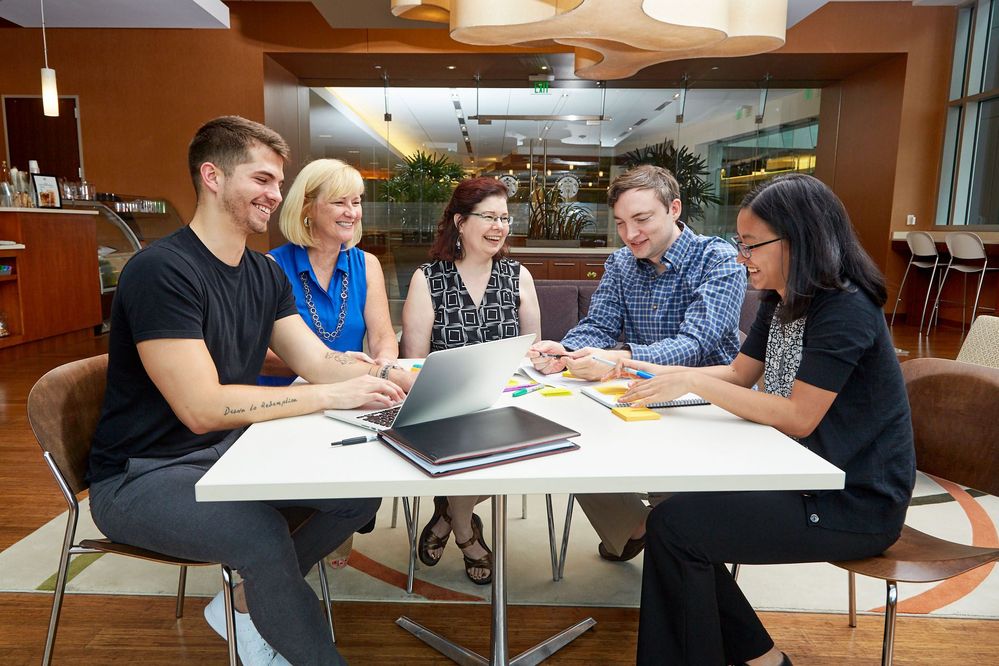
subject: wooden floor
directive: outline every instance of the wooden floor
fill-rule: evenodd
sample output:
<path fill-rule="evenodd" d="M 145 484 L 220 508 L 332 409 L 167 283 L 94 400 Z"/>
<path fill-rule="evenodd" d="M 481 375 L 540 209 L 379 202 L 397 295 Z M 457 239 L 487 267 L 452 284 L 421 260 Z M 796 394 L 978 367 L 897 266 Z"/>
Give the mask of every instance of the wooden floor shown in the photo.
<path fill-rule="evenodd" d="M 184 619 L 174 619 L 172 598 L 70 595 L 65 602 L 54 659 L 57 664 L 225 664 L 225 646 L 201 618 L 205 599 L 190 598 Z M 66 509 L 26 423 L 25 400 L 32 384 L 42 373 L 67 361 L 105 351 L 106 339 L 95 339 L 10 360 L 0 359 L 0 528 L 0 550 L 5 549 Z M 340 651 L 352 664 L 451 664 L 392 623 L 402 613 L 483 653 L 489 649 L 489 607 L 454 604 L 337 603 L 335 611 Z M 545 663 L 554 664 L 633 664 L 639 612 L 631 609 L 542 607 L 510 607 L 510 646 L 514 654 L 583 618 L 593 615 L 598 625 Z M 877 616 L 861 616 L 858 629 L 848 629 L 845 615 L 765 613 L 762 619 L 781 648 L 799 665 L 833 666 L 879 663 L 883 621 Z M 999 651 L 999 622 L 901 617 L 897 623 L 896 665 L 993 664 Z M 49 594 L 0 594 L 0 664 L 38 664 L 41 658 L 51 601 Z M 961 342 L 960 329 L 943 325 L 928 338 L 917 335 L 914 327 L 895 326 L 895 346 L 909 352 L 908 358 L 927 356 L 955 358 Z"/>

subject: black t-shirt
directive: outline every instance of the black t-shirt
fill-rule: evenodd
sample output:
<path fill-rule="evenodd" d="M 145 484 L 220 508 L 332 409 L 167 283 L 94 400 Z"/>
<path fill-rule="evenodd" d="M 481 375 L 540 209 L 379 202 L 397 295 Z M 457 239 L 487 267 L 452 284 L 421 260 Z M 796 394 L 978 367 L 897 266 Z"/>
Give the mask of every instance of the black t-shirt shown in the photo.
<path fill-rule="evenodd" d="M 882 310 L 862 290 L 818 292 L 806 313 L 800 360 L 794 379 L 838 394 L 814 432 L 799 442 L 846 472 L 845 490 L 811 492 L 805 495 L 806 518 L 813 525 L 839 530 L 869 533 L 890 533 L 901 529 L 914 484 L 915 460 L 910 410 L 902 375 Z M 776 303 L 764 302 L 740 353 L 766 363 L 766 347 Z"/>
<path fill-rule="evenodd" d="M 189 227 L 185 227 L 136 254 L 123 269 L 112 306 L 107 387 L 102 413 L 91 449 L 88 477 L 92 483 L 123 471 L 129 457 L 175 458 L 219 442 L 229 431 L 219 431 L 196 435 L 179 420 L 148 376 L 140 360 L 136 344 L 152 339 L 203 339 L 223 384 L 255 384 L 269 343 L 274 321 L 297 313 L 291 288 L 282 270 L 264 255 L 247 250 L 237 267 L 227 265 L 214 256 Z"/>

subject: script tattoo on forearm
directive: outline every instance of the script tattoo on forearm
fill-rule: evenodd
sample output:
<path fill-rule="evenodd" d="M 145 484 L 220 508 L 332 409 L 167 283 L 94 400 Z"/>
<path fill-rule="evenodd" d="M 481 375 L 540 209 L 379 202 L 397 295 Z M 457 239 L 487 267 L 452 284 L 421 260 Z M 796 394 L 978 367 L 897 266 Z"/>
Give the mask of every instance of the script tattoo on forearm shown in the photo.
<path fill-rule="evenodd" d="M 224 406 L 224 416 L 246 413 L 248 411 L 252 412 L 258 409 L 265 409 L 283 406 L 289 404 L 297 403 L 299 401 L 291 396 L 276 400 L 266 400 L 262 401 L 258 404 L 250 404 L 249 407 L 238 407 Z"/>
<path fill-rule="evenodd" d="M 349 366 L 357 363 L 357 360 L 341 352 L 335 351 L 328 351 L 325 356 L 325 360 L 331 360 L 343 366 Z"/>

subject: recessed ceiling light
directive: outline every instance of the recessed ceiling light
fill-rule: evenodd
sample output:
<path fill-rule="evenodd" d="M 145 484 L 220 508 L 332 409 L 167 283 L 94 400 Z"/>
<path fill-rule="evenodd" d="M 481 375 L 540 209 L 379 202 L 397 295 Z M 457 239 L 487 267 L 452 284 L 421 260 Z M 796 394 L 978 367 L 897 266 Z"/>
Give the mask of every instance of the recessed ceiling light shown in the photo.
<path fill-rule="evenodd" d="M 452 70 L 456 69 L 456 66 L 453 65 L 449 65 L 445 67 L 447 68 L 445 69 Z"/>
<path fill-rule="evenodd" d="M 720 68 L 717 66 L 712 66 L 711 69 L 713 71 L 717 70 Z"/>
<path fill-rule="evenodd" d="M 680 93 L 678 92 L 673 95 L 673 99 L 678 99 L 680 97 Z"/>
<path fill-rule="evenodd" d="M 332 135 L 330 134 L 319 134 L 318 137 L 321 138 L 332 138 Z"/>
<path fill-rule="evenodd" d="M 383 67 L 380 65 L 374 65 L 374 68 L 376 69 L 380 69 Z"/>
<path fill-rule="evenodd" d="M 548 70 L 548 66 L 547 65 L 543 65 L 539 68 L 543 71 L 547 71 Z"/>

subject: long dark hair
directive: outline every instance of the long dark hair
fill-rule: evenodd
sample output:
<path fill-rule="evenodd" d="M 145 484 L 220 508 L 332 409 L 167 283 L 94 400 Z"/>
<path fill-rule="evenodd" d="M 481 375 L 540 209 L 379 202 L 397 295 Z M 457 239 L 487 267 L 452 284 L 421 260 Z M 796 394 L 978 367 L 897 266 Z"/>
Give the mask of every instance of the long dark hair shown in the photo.
<path fill-rule="evenodd" d="M 438 223 L 436 237 L 430 252 L 430 258 L 437 260 L 455 261 L 464 255 L 457 251 L 458 228 L 454 221 L 454 215 L 460 215 L 463 219 L 468 216 L 479 203 L 489 197 L 498 195 L 506 199 L 509 195 L 506 185 L 497 179 L 489 177 L 480 177 L 460 181 L 453 193 Z M 507 250 L 505 243 L 497 256 L 504 256 Z"/>
<path fill-rule="evenodd" d="M 801 174 L 787 174 L 775 178 L 750 192 L 743 200 L 741 207 L 748 208 L 789 244 L 790 260 L 781 318 L 785 322 L 796 320 L 806 313 L 818 290 L 863 290 L 877 305 L 884 305 L 887 295 L 884 277 L 860 244 L 843 204 L 830 188 L 814 177 Z"/>

